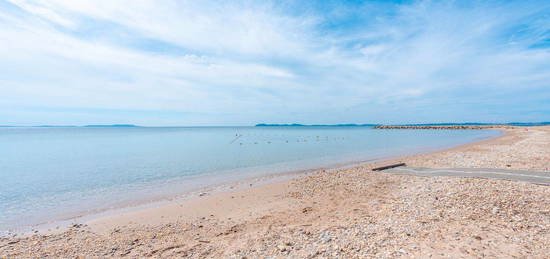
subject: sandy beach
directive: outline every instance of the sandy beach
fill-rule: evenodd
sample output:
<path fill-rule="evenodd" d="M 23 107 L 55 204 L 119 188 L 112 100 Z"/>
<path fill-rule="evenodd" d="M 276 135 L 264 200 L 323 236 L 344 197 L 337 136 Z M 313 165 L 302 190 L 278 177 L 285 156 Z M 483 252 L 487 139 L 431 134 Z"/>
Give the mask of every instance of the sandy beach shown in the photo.
<path fill-rule="evenodd" d="M 192 200 L 173 201 L 163 205 L 101 217 L 54 232 L 0 239 L 0 257 L 16 258 L 29 257 L 81 257 L 85 258 L 126 257 L 257 258 L 359 258 L 432 257 L 436 258 L 485 257 L 499 258 L 506 257 L 548 258 L 550 243 L 550 187 L 520 182 L 467 178 L 438 177 L 434 178 L 387 174 L 371 171 L 373 167 L 400 162 L 413 166 L 450 168 L 448 167 L 530 169 L 550 172 L 550 126 L 503 129 L 506 133 L 499 137 L 438 152 L 394 159 L 346 169 L 320 170 L 298 178 L 261 185 L 252 184 L 238 190 L 207 194 Z"/>

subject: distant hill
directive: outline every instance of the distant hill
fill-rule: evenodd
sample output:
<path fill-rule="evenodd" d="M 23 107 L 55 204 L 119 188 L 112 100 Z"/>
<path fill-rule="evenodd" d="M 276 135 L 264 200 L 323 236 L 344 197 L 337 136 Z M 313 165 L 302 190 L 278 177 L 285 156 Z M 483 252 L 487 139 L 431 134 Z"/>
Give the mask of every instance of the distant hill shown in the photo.
<path fill-rule="evenodd" d="M 37 126 L 32 126 L 30 127 L 46 128 L 63 128 L 72 127 L 76 127 L 78 126 L 70 125 L 39 125 Z"/>
<path fill-rule="evenodd" d="M 113 124 L 111 125 L 86 125 L 82 127 L 139 127 L 139 126 L 131 124 Z"/>

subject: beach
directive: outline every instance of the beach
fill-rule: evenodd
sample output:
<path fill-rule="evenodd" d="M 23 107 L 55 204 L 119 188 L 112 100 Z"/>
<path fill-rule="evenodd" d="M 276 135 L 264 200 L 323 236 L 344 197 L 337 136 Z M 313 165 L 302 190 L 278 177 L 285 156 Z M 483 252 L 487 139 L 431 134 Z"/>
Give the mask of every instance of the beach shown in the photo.
<path fill-rule="evenodd" d="M 253 183 L 216 193 L 203 193 L 194 199 L 176 200 L 157 206 L 98 217 L 62 229 L 0 239 L 0 257 L 82 257 L 87 258 L 126 257 L 256 258 L 264 257 L 331 258 L 459 257 L 522 257 L 547 258 L 550 245 L 550 187 L 521 182 L 468 178 L 438 177 L 432 178 L 389 174 L 371 171 L 373 167 L 402 162 L 412 166 L 439 168 L 493 168 L 537 170 L 550 172 L 550 126 L 538 127 L 513 127 L 505 129 L 502 136 L 442 151 L 399 158 L 343 169 L 322 169 L 289 179 L 260 184 Z"/>

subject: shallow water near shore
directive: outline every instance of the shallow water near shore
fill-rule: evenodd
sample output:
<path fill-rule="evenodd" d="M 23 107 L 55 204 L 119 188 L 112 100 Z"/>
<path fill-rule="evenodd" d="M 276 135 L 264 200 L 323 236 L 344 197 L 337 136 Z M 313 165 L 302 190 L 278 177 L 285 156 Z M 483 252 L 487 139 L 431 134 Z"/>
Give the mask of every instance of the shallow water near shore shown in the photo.
<path fill-rule="evenodd" d="M 366 127 L 202 127 L 156 128 L 137 127 L 131 128 L 0 128 L 0 229 L 4 230 L 41 223 L 170 196 L 210 185 L 276 173 L 309 169 L 440 149 L 467 143 L 499 135 L 500 131 L 490 130 L 376 130 Z"/>

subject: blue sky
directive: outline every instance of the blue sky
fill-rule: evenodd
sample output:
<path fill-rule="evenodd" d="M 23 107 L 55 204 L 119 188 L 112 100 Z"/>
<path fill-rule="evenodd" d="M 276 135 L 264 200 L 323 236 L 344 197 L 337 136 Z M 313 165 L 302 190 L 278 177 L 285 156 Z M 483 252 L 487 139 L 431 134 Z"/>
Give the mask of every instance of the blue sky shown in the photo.
<path fill-rule="evenodd" d="M 144 125 L 249 125 L 257 123 L 387 123 L 549 121 L 550 117 L 550 1 L 277 1 L 81 0 L 0 0 L 0 125 L 66 125 L 128 123 Z"/>

